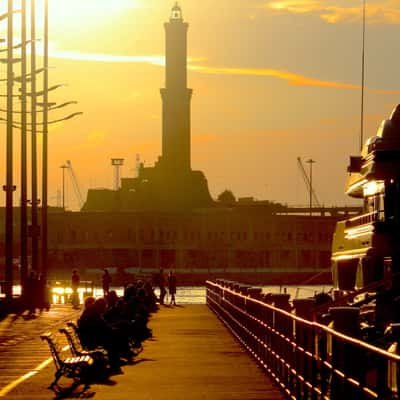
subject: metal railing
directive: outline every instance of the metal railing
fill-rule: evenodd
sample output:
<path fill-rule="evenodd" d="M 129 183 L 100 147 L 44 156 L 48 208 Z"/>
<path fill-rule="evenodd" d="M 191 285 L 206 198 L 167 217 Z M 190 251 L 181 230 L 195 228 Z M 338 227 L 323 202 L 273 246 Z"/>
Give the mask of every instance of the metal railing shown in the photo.
<path fill-rule="evenodd" d="M 353 399 L 398 399 L 398 384 L 400 377 L 400 357 L 392 352 L 378 348 L 352 337 L 315 322 L 309 321 L 259 300 L 261 289 L 252 293 L 252 289 L 225 281 L 219 280 L 215 283 L 208 281 L 206 285 L 208 306 L 216 314 L 263 368 L 277 383 L 290 399 L 332 400 Z"/>

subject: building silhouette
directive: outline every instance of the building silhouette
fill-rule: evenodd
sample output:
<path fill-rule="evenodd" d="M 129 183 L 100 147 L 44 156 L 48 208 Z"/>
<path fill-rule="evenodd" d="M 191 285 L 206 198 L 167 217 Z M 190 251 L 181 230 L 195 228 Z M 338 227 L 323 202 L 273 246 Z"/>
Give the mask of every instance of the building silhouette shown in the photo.
<path fill-rule="evenodd" d="M 206 178 L 201 171 L 192 171 L 191 166 L 191 105 L 192 89 L 187 88 L 187 39 L 188 23 L 184 22 L 180 6 L 176 3 L 172 10 L 169 21 L 165 23 L 166 47 L 165 88 L 161 88 L 162 108 L 162 153 L 154 167 L 140 167 L 138 177 L 134 178 L 121 178 L 121 188 L 117 190 L 99 189 L 89 189 L 87 199 L 82 209 L 86 212 L 101 211 L 156 210 L 188 210 L 212 206 L 213 202 L 210 195 Z"/>

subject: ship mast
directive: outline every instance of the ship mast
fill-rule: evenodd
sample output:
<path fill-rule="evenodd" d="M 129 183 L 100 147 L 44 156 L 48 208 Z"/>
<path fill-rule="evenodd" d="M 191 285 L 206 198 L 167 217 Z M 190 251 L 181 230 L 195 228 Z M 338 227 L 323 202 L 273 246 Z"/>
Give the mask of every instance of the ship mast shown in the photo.
<path fill-rule="evenodd" d="M 366 16 L 366 0 L 363 0 L 363 14 L 362 37 L 362 72 L 361 81 L 362 79 L 361 86 L 361 111 L 360 134 L 360 149 L 361 151 L 363 146 L 364 126 L 364 98 L 365 76 L 365 38 Z"/>

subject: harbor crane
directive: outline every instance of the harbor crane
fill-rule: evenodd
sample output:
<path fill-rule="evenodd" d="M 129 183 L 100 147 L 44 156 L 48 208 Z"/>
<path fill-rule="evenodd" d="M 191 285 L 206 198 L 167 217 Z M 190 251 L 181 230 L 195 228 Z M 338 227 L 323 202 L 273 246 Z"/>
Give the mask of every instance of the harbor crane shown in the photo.
<path fill-rule="evenodd" d="M 73 168 L 71 160 L 67 160 L 65 164 L 66 168 L 67 169 L 71 179 L 76 198 L 77 201 L 80 209 L 83 207 L 84 202 L 83 198 L 78 181 L 77 177 Z"/>
<path fill-rule="evenodd" d="M 311 186 L 311 182 L 309 177 L 305 169 L 301 159 L 300 157 L 297 157 L 297 160 L 300 171 L 302 175 L 302 177 L 306 186 L 307 190 L 311 191 L 313 201 L 316 206 L 320 208 L 322 206 L 321 205 L 314 190 Z"/>

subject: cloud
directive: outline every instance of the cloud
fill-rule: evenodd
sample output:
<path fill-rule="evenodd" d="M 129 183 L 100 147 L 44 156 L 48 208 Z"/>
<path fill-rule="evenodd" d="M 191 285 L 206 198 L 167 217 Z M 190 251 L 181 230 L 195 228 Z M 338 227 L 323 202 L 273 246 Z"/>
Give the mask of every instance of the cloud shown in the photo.
<path fill-rule="evenodd" d="M 259 76 L 260 77 L 272 77 L 287 81 L 289 84 L 297 86 L 308 86 L 343 89 L 360 89 L 359 85 L 343 83 L 338 82 L 321 80 L 314 78 L 301 75 L 290 72 L 280 70 L 270 69 L 243 68 L 213 67 L 189 65 L 189 69 L 197 72 L 206 74 L 223 75 Z"/>
<path fill-rule="evenodd" d="M 49 57 L 57 59 L 62 59 L 67 60 L 100 62 L 115 63 L 142 63 L 161 66 L 165 66 L 165 57 L 157 55 L 118 55 L 95 53 L 83 53 L 78 51 L 74 51 L 58 50 L 50 48 L 49 53 Z M 44 54 L 42 46 L 38 46 L 38 55 L 42 55 Z"/>
<path fill-rule="evenodd" d="M 356 84 L 332 81 L 324 80 L 295 73 L 282 70 L 263 68 L 218 67 L 194 64 L 197 62 L 205 61 L 204 59 L 194 58 L 188 58 L 188 69 L 197 73 L 215 75 L 231 75 L 261 77 L 269 77 L 283 80 L 294 86 L 301 86 L 325 88 L 353 90 L 360 90 L 360 85 Z M 50 49 L 50 57 L 60 59 L 64 59 L 77 61 L 94 62 L 121 63 L 141 63 L 165 67 L 165 57 L 157 55 L 121 55 L 90 53 L 84 53 L 77 51 L 69 51 Z M 365 90 L 381 94 L 399 94 L 400 90 L 373 89 L 368 88 Z M 39 54 L 43 54 L 41 48 L 39 48 Z"/>
<path fill-rule="evenodd" d="M 281 0 L 283 1 L 270 0 L 264 7 L 268 9 L 277 12 L 283 12 L 295 14 L 309 14 L 316 15 L 323 20 L 328 23 L 334 24 L 339 23 L 347 23 L 358 22 L 362 17 L 362 2 L 348 1 L 349 5 L 343 6 L 334 5 L 332 1 L 326 0 L 322 1 L 318 0 Z M 400 10 L 396 1 L 391 0 L 387 0 L 379 3 L 371 1 L 367 3 L 366 14 L 367 23 L 372 24 L 400 24 Z"/>

